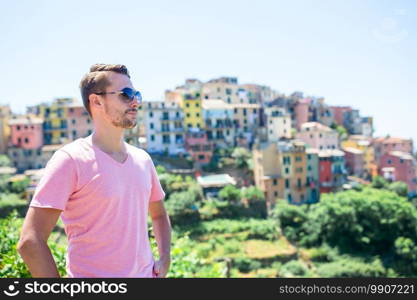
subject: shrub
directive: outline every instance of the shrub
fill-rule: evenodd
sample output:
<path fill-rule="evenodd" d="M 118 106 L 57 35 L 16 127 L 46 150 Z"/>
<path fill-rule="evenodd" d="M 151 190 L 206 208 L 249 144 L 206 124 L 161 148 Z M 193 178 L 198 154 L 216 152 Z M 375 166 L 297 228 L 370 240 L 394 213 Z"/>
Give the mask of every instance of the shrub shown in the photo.
<path fill-rule="evenodd" d="M 330 278 L 343 277 L 385 277 L 387 274 L 387 272 L 379 259 L 375 259 L 370 263 L 362 261 L 358 259 L 348 258 L 346 257 L 333 262 L 327 263 L 320 265 L 317 269 L 317 273 L 322 277 Z"/>
<path fill-rule="evenodd" d="M 13 211 L 9 216 L 3 219 L 0 219 L 0 238 L 1 242 L 0 247 L 0 278 L 26 278 L 31 277 L 29 270 L 18 253 L 16 247 L 19 240 L 19 234 L 23 221 L 22 219 L 19 219 L 17 211 Z M 58 269 L 60 276 L 66 276 L 65 263 L 65 256 L 66 250 L 63 248 L 52 242 L 47 242 L 50 248 Z"/>
<path fill-rule="evenodd" d="M 233 267 L 237 268 L 240 272 L 245 273 L 247 273 L 253 270 L 258 269 L 261 267 L 261 263 L 257 261 L 248 258 L 242 257 L 238 257 L 240 258 L 234 258 L 232 263 Z"/>
<path fill-rule="evenodd" d="M 296 260 L 292 260 L 282 265 L 279 271 L 279 272 L 280 277 L 309 277 L 310 273 L 309 269 L 305 266 L 305 264 L 300 261 Z"/>

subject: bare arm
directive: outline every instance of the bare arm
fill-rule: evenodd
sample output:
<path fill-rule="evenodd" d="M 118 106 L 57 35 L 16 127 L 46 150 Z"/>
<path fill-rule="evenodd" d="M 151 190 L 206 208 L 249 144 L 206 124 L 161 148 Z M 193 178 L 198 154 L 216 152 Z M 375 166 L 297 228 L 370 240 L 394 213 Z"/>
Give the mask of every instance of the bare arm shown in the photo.
<path fill-rule="evenodd" d="M 52 230 L 56 224 L 62 210 L 47 208 L 29 207 L 22 229 L 17 249 L 20 255 L 29 268 L 29 270 L 33 277 L 59 277 L 57 267 L 47 243 L 47 241 Z"/>
<path fill-rule="evenodd" d="M 159 261 L 155 263 L 155 267 L 154 270 L 158 277 L 165 277 L 168 272 L 169 267 L 171 259 L 170 257 L 171 237 L 171 227 L 168 215 L 165 209 L 163 201 L 157 201 L 155 202 L 150 202 L 149 208 L 149 212 L 152 219 L 153 229 L 158 248 L 160 259 Z"/>

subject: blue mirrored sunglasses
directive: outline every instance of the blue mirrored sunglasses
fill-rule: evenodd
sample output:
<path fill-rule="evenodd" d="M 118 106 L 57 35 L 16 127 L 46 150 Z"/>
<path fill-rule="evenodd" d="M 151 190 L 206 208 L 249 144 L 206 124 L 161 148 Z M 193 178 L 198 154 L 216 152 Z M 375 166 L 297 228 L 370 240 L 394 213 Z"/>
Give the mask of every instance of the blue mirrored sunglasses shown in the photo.
<path fill-rule="evenodd" d="M 142 97 L 140 92 L 131 88 L 127 87 L 119 91 L 109 92 L 102 92 L 94 93 L 98 95 L 113 94 L 117 94 L 121 95 L 122 99 L 126 101 L 127 102 L 132 102 L 136 96 L 140 104 L 142 101 Z"/>

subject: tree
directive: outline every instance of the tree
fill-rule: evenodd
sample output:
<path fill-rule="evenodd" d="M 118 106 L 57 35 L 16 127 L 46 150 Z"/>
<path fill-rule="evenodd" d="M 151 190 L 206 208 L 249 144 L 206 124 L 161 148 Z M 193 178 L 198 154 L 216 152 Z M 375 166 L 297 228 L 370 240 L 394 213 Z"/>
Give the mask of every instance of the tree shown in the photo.
<path fill-rule="evenodd" d="M 304 243 L 319 244 L 326 242 L 333 246 L 337 246 L 345 251 L 375 254 L 387 253 L 393 249 L 395 241 L 400 235 L 406 238 L 417 239 L 417 210 L 404 198 L 391 191 L 366 188 L 360 192 L 351 190 L 334 194 L 325 194 L 319 203 L 311 206 L 308 215 L 308 220 L 303 228 L 307 234 Z"/>
<path fill-rule="evenodd" d="M 10 167 L 12 165 L 11 161 L 7 155 L 0 155 L 0 167 Z"/>
<path fill-rule="evenodd" d="M 235 160 L 235 166 L 240 169 L 248 168 L 249 164 L 249 160 L 250 160 L 252 156 L 250 152 L 246 149 L 241 147 L 236 147 L 238 148 L 235 148 L 232 154 L 232 156 Z"/>
<path fill-rule="evenodd" d="M 173 224 L 189 224 L 197 222 L 200 218 L 199 216 L 198 205 L 196 200 L 195 193 L 191 191 L 187 191 L 183 192 L 176 192 L 172 193 L 168 199 L 165 204 L 167 211 L 170 217 Z"/>
<path fill-rule="evenodd" d="M 384 189 L 388 187 L 388 183 L 386 179 L 381 176 L 374 176 L 372 182 L 372 187 L 378 189 Z"/>
<path fill-rule="evenodd" d="M 399 182 L 394 182 L 388 185 L 388 190 L 392 191 L 396 193 L 400 196 L 405 197 L 407 197 L 408 193 L 408 186 L 406 183 L 398 181 Z"/>
<path fill-rule="evenodd" d="M 218 194 L 221 200 L 226 201 L 230 203 L 239 203 L 241 199 L 241 191 L 234 186 L 229 184 L 222 189 L 220 190 L 219 194 Z"/>
<path fill-rule="evenodd" d="M 254 217 L 266 218 L 267 214 L 267 209 L 264 194 L 260 189 L 254 186 L 249 186 L 251 187 L 245 188 L 241 192 L 243 200 L 247 205 L 247 206 L 252 214 L 253 218 Z"/>

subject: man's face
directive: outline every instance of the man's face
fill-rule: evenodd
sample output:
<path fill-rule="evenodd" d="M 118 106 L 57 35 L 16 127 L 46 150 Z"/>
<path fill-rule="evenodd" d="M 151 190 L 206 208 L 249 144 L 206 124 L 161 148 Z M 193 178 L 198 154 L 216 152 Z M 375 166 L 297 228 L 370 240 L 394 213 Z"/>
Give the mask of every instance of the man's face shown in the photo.
<path fill-rule="evenodd" d="M 137 122 L 137 110 L 139 105 L 137 99 L 134 100 L 130 103 L 125 102 L 119 94 L 106 94 L 103 102 L 104 110 L 104 118 L 110 122 L 116 127 L 127 129 L 136 127 Z M 107 77 L 108 80 L 111 84 L 107 87 L 105 92 L 112 92 L 119 91 L 126 87 L 133 88 L 133 86 L 129 78 L 125 75 L 113 72 L 107 72 L 109 73 Z"/>

